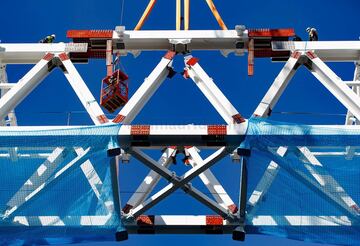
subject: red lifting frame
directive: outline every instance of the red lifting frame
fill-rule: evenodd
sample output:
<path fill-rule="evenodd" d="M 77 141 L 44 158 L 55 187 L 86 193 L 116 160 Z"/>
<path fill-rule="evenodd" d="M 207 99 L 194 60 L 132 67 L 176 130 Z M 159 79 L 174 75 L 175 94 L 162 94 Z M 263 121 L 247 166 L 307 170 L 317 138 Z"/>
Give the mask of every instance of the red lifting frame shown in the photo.
<path fill-rule="evenodd" d="M 78 39 L 88 39 L 93 38 L 108 39 L 112 39 L 113 35 L 113 30 L 69 30 L 67 33 L 67 38 Z"/>
<path fill-rule="evenodd" d="M 290 28 L 286 29 L 249 29 L 248 36 L 251 37 L 291 37 L 295 36 L 295 32 L 293 28 Z"/>
<path fill-rule="evenodd" d="M 100 102 L 101 106 L 105 108 L 111 113 L 120 107 L 125 105 L 128 101 L 128 86 L 127 82 L 128 76 L 119 70 L 116 70 L 111 76 L 107 76 L 106 78 L 102 80 L 102 86 Z"/>

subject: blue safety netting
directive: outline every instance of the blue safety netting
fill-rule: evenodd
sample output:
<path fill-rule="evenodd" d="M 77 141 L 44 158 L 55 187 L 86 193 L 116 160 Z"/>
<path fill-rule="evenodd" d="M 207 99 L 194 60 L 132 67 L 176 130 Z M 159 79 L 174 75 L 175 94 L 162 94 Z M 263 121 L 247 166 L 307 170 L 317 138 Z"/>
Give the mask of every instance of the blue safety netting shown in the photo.
<path fill-rule="evenodd" d="M 107 155 L 107 149 L 118 147 L 117 138 L 119 126 L 115 125 L 96 127 L 75 127 L 71 129 L 54 128 L 50 130 L 40 130 L 2 131 L 0 145 L 0 245 L 9 245 L 58 244 L 100 240 L 114 240 L 116 231 L 124 230 L 118 213 L 120 210 L 118 200 L 115 163 Z"/>
<path fill-rule="evenodd" d="M 251 156 L 247 159 L 248 180 L 247 233 L 255 233 L 271 235 L 306 241 L 332 244 L 349 245 L 360 245 L 360 157 L 356 152 L 360 145 L 359 128 L 347 129 L 337 126 L 319 127 L 276 122 L 254 118 L 249 120 L 249 125 L 246 140 L 242 145 L 251 148 Z"/>
<path fill-rule="evenodd" d="M 46 130 L 0 130 L 0 244 L 26 245 L 37 244 L 59 244 L 101 240 L 114 240 L 116 231 L 124 230 L 119 215 L 120 207 L 118 197 L 116 171 L 115 165 L 107 155 L 107 150 L 119 147 L 118 139 L 119 125 L 105 125 L 92 127 L 54 128 Z M 248 174 L 248 198 L 246 224 L 246 232 L 272 235 L 307 241 L 337 244 L 359 244 L 360 192 L 360 162 L 356 149 L 360 144 L 360 130 L 334 126 L 321 127 L 274 122 L 266 120 L 253 118 L 249 122 L 246 139 L 240 147 L 251 148 L 251 156 L 246 158 Z M 323 153 L 336 153 L 332 155 Z"/>

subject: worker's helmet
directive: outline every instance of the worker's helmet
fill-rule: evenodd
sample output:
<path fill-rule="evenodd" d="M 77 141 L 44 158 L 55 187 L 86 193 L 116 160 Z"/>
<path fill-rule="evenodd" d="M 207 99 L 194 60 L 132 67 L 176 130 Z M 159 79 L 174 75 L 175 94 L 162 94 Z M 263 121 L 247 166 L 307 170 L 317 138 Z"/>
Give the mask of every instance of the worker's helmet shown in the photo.
<path fill-rule="evenodd" d="M 312 27 L 307 27 L 306 30 L 306 32 L 310 32 L 311 28 Z"/>
<path fill-rule="evenodd" d="M 57 37 L 55 36 L 57 35 L 53 34 L 50 36 L 53 37 L 55 39 Z"/>

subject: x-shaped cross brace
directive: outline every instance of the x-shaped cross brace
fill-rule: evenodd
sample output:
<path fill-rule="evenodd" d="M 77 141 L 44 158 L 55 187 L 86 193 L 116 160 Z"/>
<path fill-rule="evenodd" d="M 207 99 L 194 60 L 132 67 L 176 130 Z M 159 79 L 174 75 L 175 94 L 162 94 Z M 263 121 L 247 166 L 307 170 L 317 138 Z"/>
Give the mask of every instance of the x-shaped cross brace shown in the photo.
<path fill-rule="evenodd" d="M 227 148 L 223 147 L 218 150 L 210 156 L 194 167 L 188 171 L 181 177 L 176 176 L 175 174 L 165 167 L 159 164 L 154 160 L 148 156 L 137 147 L 131 148 L 130 153 L 144 164 L 157 173 L 169 181 L 170 183 L 161 190 L 149 198 L 144 202 L 136 207 L 132 209 L 130 215 L 134 217 L 137 217 L 180 188 L 198 200 L 206 205 L 211 209 L 225 218 L 234 219 L 234 216 L 221 206 L 214 201 L 210 199 L 205 195 L 201 192 L 195 188 L 191 186 L 190 181 L 209 168 L 229 153 Z M 189 149 L 190 155 L 195 149 Z"/>

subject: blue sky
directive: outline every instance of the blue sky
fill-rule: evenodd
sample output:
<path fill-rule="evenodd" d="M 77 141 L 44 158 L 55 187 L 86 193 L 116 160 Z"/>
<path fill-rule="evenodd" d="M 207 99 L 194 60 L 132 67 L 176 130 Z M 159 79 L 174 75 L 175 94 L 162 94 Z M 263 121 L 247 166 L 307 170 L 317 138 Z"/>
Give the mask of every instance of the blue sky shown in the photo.
<path fill-rule="evenodd" d="M 135 26 L 148 1 L 144 0 L 133 1 L 125 0 L 123 17 L 121 21 L 121 10 L 122 0 L 100 1 L 88 0 L 64 1 L 26 0 L 18 1 L 2 0 L 0 4 L 3 11 L 0 17 L 0 40 L 4 43 L 28 43 L 35 42 L 49 34 L 56 33 L 58 42 L 67 42 L 66 31 L 72 29 L 112 29 L 121 24 L 130 30 Z M 358 13 L 360 2 L 355 0 L 313 1 L 306 0 L 300 1 L 231 1 L 215 1 L 219 11 L 228 27 L 232 28 L 238 24 L 243 24 L 250 28 L 282 28 L 293 27 L 299 36 L 306 40 L 306 27 L 313 26 L 318 29 L 320 40 L 358 40 L 360 35 L 358 25 Z M 249 118 L 284 63 L 273 63 L 268 59 L 259 59 L 255 61 L 255 76 L 247 77 L 247 58 L 231 55 L 226 59 L 218 52 L 194 52 L 193 55 L 200 58 L 200 63 L 242 115 Z M 190 80 L 184 80 L 178 75 L 174 79 L 166 81 L 137 117 L 133 123 L 164 124 L 210 124 L 223 123 L 220 117 Z M 306 69 L 302 68 L 297 73 L 274 110 L 272 119 L 299 123 L 316 124 L 343 124 L 346 110 Z M 90 118 L 86 115 L 76 96 L 60 71 L 55 71 L 19 105 L 16 111 L 20 125 L 66 125 L 68 121 L 73 125 L 84 124 L 91 124 Z M 149 245 L 157 245 L 164 242 L 180 245 L 210 244 L 235 245 L 230 236 L 136 236 L 132 236 L 124 245 L 140 245 L 145 242 Z M 159 61 L 163 52 L 144 52 L 136 59 L 130 56 L 122 58 L 122 63 L 130 78 L 130 95 L 134 92 Z M 143 29 L 175 29 L 175 1 L 159 0 L 151 15 Z M 204 0 L 191 0 L 191 29 L 219 29 Z M 98 98 L 102 79 L 105 75 L 105 62 L 96 60 L 86 65 L 78 65 L 78 69 L 96 98 Z M 135 161 L 124 167 L 124 176 L 122 182 L 124 202 L 129 195 L 126 191 L 133 191 L 147 170 Z M 310 245 L 312 244 L 264 236 L 249 236 L 244 245 Z M 336 63 L 330 65 L 338 75 L 345 80 L 352 80 L 354 66 L 350 63 Z M 153 212 L 172 213 L 171 208 L 176 207 L 176 212 L 187 213 L 186 208 L 182 210 L 176 206 L 177 200 L 186 197 L 181 194 L 176 194 L 165 205 L 154 208 Z M 14 82 L 21 78 L 31 66 L 9 66 L 8 71 L 9 81 Z M 231 193 L 236 198 L 236 188 L 231 188 L 234 180 L 227 180 L 226 175 L 237 167 L 223 168 L 217 166 L 214 171 L 220 177 L 222 176 Z M 194 209 L 204 209 L 190 199 L 185 202 L 189 214 Z M 174 63 L 175 70 L 182 71 L 183 65 L 182 57 L 178 57 Z M 281 114 L 278 112 L 312 112 L 314 115 L 298 114 Z M 186 169 L 177 165 L 177 171 L 181 172 Z M 225 165 L 226 161 L 218 164 Z"/>

